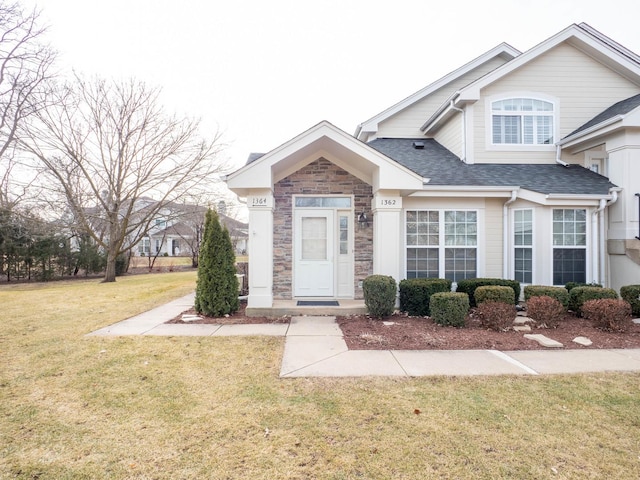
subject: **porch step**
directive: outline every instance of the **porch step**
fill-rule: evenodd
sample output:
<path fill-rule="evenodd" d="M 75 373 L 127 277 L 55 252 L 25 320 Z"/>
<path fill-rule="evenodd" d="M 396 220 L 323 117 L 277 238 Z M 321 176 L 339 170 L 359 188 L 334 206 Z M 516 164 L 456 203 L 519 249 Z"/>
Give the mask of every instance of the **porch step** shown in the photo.
<path fill-rule="evenodd" d="M 363 301 L 350 301 L 346 302 L 341 300 L 339 306 L 297 306 L 295 301 L 276 301 L 272 307 L 247 307 L 245 312 L 247 316 L 256 317 L 306 316 L 336 316 L 363 315 L 367 313 L 367 309 Z"/>

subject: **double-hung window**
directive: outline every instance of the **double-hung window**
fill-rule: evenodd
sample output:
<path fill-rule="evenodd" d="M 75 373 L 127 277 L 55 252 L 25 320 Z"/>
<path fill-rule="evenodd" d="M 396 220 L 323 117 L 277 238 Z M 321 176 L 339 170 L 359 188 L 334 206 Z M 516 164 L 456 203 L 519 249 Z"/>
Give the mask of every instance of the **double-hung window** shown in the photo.
<path fill-rule="evenodd" d="M 533 209 L 523 209 L 514 211 L 514 279 L 521 283 L 528 284 L 532 284 L 533 262 Z"/>
<path fill-rule="evenodd" d="M 586 262 L 587 226 L 585 209 L 553 209 L 553 285 L 563 285 L 569 282 L 586 282 Z"/>
<path fill-rule="evenodd" d="M 477 277 L 477 212 L 464 210 L 411 210 L 406 212 L 406 268 L 407 278 L 447 278 L 453 281 Z"/>
<path fill-rule="evenodd" d="M 510 98 L 491 102 L 492 128 L 492 143 L 496 145 L 504 144 L 517 145 L 550 145 L 554 143 L 554 104 L 548 101 L 532 98 Z"/>

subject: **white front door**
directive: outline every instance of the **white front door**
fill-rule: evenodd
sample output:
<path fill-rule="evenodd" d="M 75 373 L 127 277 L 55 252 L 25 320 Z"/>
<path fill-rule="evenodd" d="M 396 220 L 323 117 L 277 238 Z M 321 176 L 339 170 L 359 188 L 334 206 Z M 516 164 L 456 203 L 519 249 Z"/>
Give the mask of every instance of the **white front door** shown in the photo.
<path fill-rule="evenodd" d="M 334 296 L 334 211 L 321 209 L 296 209 L 294 219 L 295 244 L 294 251 L 294 297 L 313 297 Z"/>

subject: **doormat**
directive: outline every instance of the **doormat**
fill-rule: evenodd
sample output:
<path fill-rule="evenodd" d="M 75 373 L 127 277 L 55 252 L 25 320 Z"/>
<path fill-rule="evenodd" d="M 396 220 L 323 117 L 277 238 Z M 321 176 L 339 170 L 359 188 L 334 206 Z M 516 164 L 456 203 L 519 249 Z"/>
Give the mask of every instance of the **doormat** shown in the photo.
<path fill-rule="evenodd" d="M 339 306 L 339 302 L 337 301 L 317 301 L 313 300 L 311 301 L 297 301 L 297 306 Z"/>

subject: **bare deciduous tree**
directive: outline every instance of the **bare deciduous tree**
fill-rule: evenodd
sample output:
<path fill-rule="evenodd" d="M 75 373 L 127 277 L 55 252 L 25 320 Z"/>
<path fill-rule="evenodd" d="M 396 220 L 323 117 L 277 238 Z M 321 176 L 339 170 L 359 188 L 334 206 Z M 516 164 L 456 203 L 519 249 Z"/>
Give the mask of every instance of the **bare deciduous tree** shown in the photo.
<path fill-rule="evenodd" d="M 53 50 L 42 41 L 45 29 L 39 25 L 39 13 L 35 10 L 28 12 L 22 9 L 18 3 L 11 3 L 0 0 L 0 206 L 11 209 L 23 198 L 32 179 L 28 178 L 27 171 L 21 170 L 16 159 L 16 136 L 20 125 L 24 122 L 47 102 L 47 90 L 55 54 Z"/>
<path fill-rule="evenodd" d="M 199 121 L 168 116 L 159 104 L 159 89 L 132 80 L 120 82 L 97 79 L 89 82 L 76 76 L 75 82 L 55 89 L 50 106 L 37 112 L 35 119 L 25 129 L 20 145 L 36 157 L 50 179 L 51 198 L 57 193 L 65 202 L 78 226 L 89 234 L 107 252 L 106 282 L 115 281 L 115 266 L 118 255 L 129 252 L 147 233 L 159 213 L 167 204 L 177 201 L 186 194 L 214 182 L 224 167 L 220 159 L 223 146 L 218 132 L 208 142 L 199 137 Z"/>

